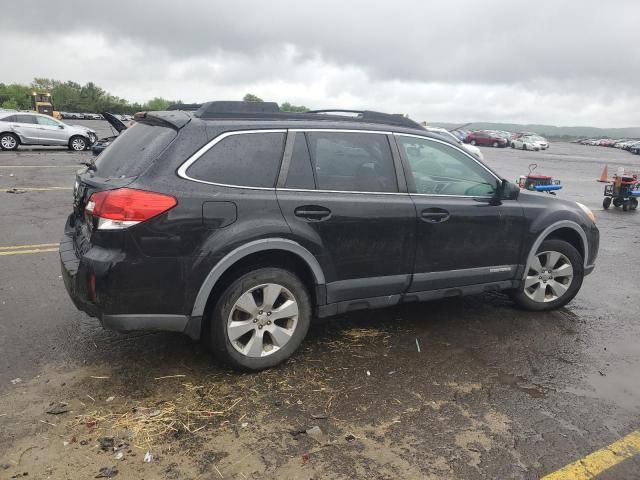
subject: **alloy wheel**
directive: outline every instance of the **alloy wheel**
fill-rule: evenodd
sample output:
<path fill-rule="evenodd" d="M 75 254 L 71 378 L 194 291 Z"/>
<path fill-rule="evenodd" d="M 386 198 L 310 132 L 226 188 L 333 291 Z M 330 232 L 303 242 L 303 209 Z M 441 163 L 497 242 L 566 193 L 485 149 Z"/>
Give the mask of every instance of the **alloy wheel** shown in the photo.
<path fill-rule="evenodd" d="M 85 149 L 86 147 L 86 142 L 81 138 L 74 138 L 71 144 L 73 150 L 77 151 L 81 151 Z"/>
<path fill-rule="evenodd" d="M 568 290 L 573 280 L 573 267 L 570 261 L 566 256 L 559 252 L 553 251 L 545 251 L 537 254 L 531 263 L 524 285 L 524 293 L 532 300 L 539 303 L 552 302 L 562 297 Z"/>
<path fill-rule="evenodd" d="M 11 135 L 6 135 L 1 138 L 0 143 L 1 146 L 6 149 L 14 149 L 17 143 L 15 138 Z"/>
<path fill-rule="evenodd" d="M 227 335 L 231 344 L 238 352 L 249 357 L 264 357 L 274 353 L 285 346 L 291 339 L 297 327 L 299 310 L 297 301 L 291 292 L 283 286 L 275 283 L 267 283 L 252 288 L 241 295 L 236 301 L 231 309 L 227 323 Z"/>

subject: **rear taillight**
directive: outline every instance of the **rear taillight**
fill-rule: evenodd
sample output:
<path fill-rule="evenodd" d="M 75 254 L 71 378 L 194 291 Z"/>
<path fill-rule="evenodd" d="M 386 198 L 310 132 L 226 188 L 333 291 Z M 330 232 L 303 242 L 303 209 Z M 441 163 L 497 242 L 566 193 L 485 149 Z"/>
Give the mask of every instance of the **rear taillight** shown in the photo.
<path fill-rule="evenodd" d="M 103 191 L 93 193 L 86 204 L 85 212 L 88 216 L 98 219 L 96 229 L 107 230 L 125 229 L 150 219 L 172 208 L 177 204 L 177 200 L 172 196 L 158 193 L 125 188 Z"/>

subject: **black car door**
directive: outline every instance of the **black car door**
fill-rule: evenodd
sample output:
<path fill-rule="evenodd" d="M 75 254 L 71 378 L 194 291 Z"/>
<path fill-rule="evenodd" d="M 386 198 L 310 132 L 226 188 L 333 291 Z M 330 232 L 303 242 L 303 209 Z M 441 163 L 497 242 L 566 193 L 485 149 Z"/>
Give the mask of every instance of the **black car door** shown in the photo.
<path fill-rule="evenodd" d="M 487 168 L 464 151 L 439 140 L 412 135 L 395 134 L 407 176 L 407 184 L 417 212 L 416 256 L 414 276 L 410 291 L 414 292 L 509 280 L 514 278 L 518 269 L 524 224 L 523 210 L 515 199 L 498 201 L 496 196 L 501 180 Z"/>
<path fill-rule="evenodd" d="M 400 294 L 409 286 L 412 270 L 415 235 L 415 208 L 407 192 L 399 157 L 396 150 L 390 149 L 393 136 L 384 132 L 372 132 L 329 130 L 290 130 L 277 192 L 279 204 L 296 240 L 300 242 L 318 258 L 324 270 L 327 283 L 327 303 Z"/>

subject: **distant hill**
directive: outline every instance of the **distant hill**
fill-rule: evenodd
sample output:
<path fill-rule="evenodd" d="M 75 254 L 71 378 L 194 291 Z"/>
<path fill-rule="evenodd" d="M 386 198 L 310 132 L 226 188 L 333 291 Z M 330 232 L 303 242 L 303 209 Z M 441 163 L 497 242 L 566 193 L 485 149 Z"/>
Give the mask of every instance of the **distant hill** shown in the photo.
<path fill-rule="evenodd" d="M 561 126 L 529 124 L 494 123 L 484 122 L 473 122 L 463 129 L 468 129 L 479 130 L 484 129 L 501 130 L 513 132 L 526 131 L 532 131 L 549 138 L 564 139 L 568 140 L 578 138 L 640 138 L 640 127 L 608 128 L 602 128 L 583 126 Z M 429 125 L 450 129 L 463 125 L 464 123 L 430 122 Z"/>

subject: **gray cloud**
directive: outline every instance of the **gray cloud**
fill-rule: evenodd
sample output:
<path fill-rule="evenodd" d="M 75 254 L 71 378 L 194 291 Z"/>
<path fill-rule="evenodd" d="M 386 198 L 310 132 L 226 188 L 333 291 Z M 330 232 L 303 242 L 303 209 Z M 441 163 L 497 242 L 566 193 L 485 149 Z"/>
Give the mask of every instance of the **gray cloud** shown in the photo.
<path fill-rule="evenodd" d="M 640 3 L 635 1 L 591 2 L 578 1 L 500 2 L 492 0 L 447 2 L 399 1 L 394 2 L 350 1 L 297 2 L 293 1 L 177 2 L 132 0 L 125 2 L 113 1 L 98 8 L 87 2 L 65 1 L 50 9 L 37 2 L 13 2 L 3 6 L 3 38 L 13 52 L 0 81 L 29 81 L 34 75 L 86 81 L 93 80 L 119 95 L 143 99 L 154 94 L 197 101 L 231 94 L 236 98 L 246 91 L 323 107 L 337 101 L 351 101 L 350 106 L 365 106 L 410 112 L 415 116 L 433 120 L 474 119 L 620 125 L 635 124 L 640 98 L 634 86 L 640 73 L 639 33 Z"/>

